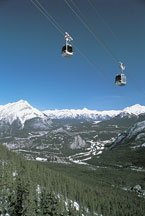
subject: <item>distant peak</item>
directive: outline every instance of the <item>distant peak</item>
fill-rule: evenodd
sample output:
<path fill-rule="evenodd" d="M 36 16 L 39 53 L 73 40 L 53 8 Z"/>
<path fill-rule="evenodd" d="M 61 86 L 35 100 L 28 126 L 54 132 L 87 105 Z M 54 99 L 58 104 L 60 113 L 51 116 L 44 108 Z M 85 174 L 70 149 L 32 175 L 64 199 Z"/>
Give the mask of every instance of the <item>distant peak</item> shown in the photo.
<path fill-rule="evenodd" d="M 26 107 L 33 108 L 26 100 L 22 100 L 22 99 L 18 101 L 10 104 L 11 105 L 21 107 Z"/>
<path fill-rule="evenodd" d="M 132 114 L 130 113 L 132 113 L 137 115 L 145 112 L 145 106 L 139 105 L 141 104 L 135 104 L 135 105 L 128 107 L 127 107 L 122 111 L 125 112 Z"/>
<path fill-rule="evenodd" d="M 45 115 L 40 111 L 30 105 L 27 101 L 23 100 L 19 100 L 19 101 L 12 103 L 7 104 L 1 107 L 0 108 L 0 120 L 3 119 L 7 119 L 7 121 L 11 124 L 14 120 L 19 119 L 23 126 L 25 124 L 23 123 L 27 120 L 38 117 L 41 118 L 45 118 Z"/>
<path fill-rule="evenodd" d="M 88 109 L 87 108 L 83 108 L 83 111 L 88 111 Z"/>
<path fill-rule="evenodd" d="M 16 102 L 17 103 L 18 103 L 30 105 L 26 100 L 22 100 L 22 99 Z"/>
<path fill-rule="evenodd" d="M 132 109 L 137 109 L 144 108 L 145 110 L 145 106 L 143 106 L 139 104 L 136 104 L 129 107 L 127 107 L 123 110 Z"/>
<path fill-rule="evenodd" d="M 130 108 L 136 108 L 145 107 L 139 104 L 135 104 L 135 105 L 130 106 Z"/>
<path fill-rule="evenodd" d="M 14 102 L 6 104 L 6 105 L 3 106 L 7 107 L 31 107 L 31 106 L 27 101 L 23 100 L 19 100 L 19 101 Z"/>

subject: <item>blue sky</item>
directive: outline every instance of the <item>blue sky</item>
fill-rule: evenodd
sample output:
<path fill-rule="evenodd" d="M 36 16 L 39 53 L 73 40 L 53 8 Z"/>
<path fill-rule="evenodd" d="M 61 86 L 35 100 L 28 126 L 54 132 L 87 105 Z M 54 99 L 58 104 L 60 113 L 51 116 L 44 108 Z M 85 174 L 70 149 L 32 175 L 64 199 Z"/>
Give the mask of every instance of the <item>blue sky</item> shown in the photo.
<path fill-rule="evenodd" d="M 127 86 L 123 87 L 117 87 L 114 83 L 115 75 L 119 73 L 119 68 L 117 63 L 98 41 L 96 41 L 87 29 L 83 25 L 78 18 L 65 3 L 64 0 L 39 0 L 40 2 L 55 19 L 73 38 L 73 42 L 80 50 L 91 62 L 93 66 L 88 63 L 79 53 L 74 46 L 74 56 L 69 59 L 61 58 L 61 48 L 64 43 L 64 38 L 52 25 L 33 5 L 29 0 L 0 0 L 0 70 L 1 74 L 0 78 L 1 82 L 0 87 L 0 104 L 4 104 L 17 101 L 21 99 L 27 100 L 31 105 L 41 110 L 50 109 L 74 108 L 74 109 L 86 107 L 90 109 L 106 110 L 113 109 L 120 109 L 138 103 L 145 105 L 145 86 L 144 82 L 145 78 L 145 44 L 144 40 L 145 36 L 145 0 L 90 0 L 97 10 L 98 16 L 95 9 L 88 3 L 88 0 L 73 0 L 83 15 L 85 22 L 94 33 L 105 45 L 115 57 L 126 65 Z M 67 1 L 71 4 L 71 0 Z"/>

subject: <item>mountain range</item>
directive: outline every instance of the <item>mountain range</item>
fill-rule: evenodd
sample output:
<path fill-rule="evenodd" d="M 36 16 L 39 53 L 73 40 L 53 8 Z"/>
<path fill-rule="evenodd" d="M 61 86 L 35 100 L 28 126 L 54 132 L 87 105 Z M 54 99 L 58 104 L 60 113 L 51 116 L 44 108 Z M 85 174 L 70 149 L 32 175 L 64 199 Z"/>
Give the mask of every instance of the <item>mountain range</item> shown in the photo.
<path fill-rule="evenodd" d="M 128 128 L 137 123 L 137 129 L 141 126 L 138 123 L 145 120 L 145 107 L 138 104 L 121 110 L 101 111 L 84 109 L 78 110 L 71 109 L 39 111 L 39 110 L 33 107 L 26 101 L 20 100 L 18 102 L 0 106 L 0 142 L 7 146 L 9 148 L 23 153 L 28 159 L 47 160 L 61 162 L 70 162 L 86 164 L 95 158 L 100 158 L 105 149 L 118 149 L 124 141 L 128 143 L 128 139 L 127 136 L 130 132 Z"/>
<path fill-rule="evenodd" d="M 143 113 L 145 113 L 145 106 L 142 106 L 138 104 L 126 108 L 122 110 L 111 110 L 105 111 L 89 110 L 86 108 L 82 109 L 76 109 L 78 110 L 72 109 L 52 110 L 40 111 L 37 109 L 31 106 L 27 101 L 21 100 L 20 101 L 13 103 L 9 103 L 5 105 L 0 105 L 0 122 L 1 120 L 5 121 L 10 124 L 11 124 L 18 119 L 22 127 L 24 127 L 25 122 L 31 119 L 38 118 L 45 120 L 43 121 L 50 119 L 75 119 L 93 121 L 101 121 L 105 120 L 110 119 L 119 115 L 121 117 L 133 115 L 137 116 Z"/>
<path fill-rule="evenodd" d="M 49 118 L 54 119 L 77 119 L 94 120 L 106 120 L 114 117 L 118 115 L 119 115 L 122 117 L 126 115 L 132 115 L 132 114 L 137 116 L 143 113 L 145 113 L 145 106 L 142 106 L 138 104 L 131 106 L 126 108 L 122 110 L 110 110 L 106 111 L 88 110 L 87 108 L 81 109 L 83 110 L 79 109 L 75 110 L 76 109 L 71 109 L 53 110 L 47 110 L 42 113 L 45 113 Z"/>
<path fill-rule="evenodd" d="M 46 176 L 50 177 L 47 169 L 53 172 L 58 170 L 58 174 L 51 179 L 59 185 L 61 174 L 67 177 L 69 181 L 67 185 L 71 185 L 70 180 L 71 178 L 75 179 L 75 186 L 78 178 L 80 193 L 82 193 L 82 186 L 84 183 L 85 195 L 87 182 L 89 186 L 90 196 L 88 196 L 91 201 L 92 194 L 97 183 L 99 188 L 94 194 L 94 198 L 95 202 L 99 200 L 103 190 L 103 205 L 106 201 L 108 207 L 108 197 L 104 203 L 104 198 L 108 194 L 114 194 L 113 202 L 120 191 L 122 201 L 126 197 L 133 204 L 135 196 L 139 200 L 139 204 L 135 206 L 131 214 L 129 205 L 129 215 L 133 215 L 136 210 L 136 206 L 140 207 L 140 200 L 143 200 L 143 207 L 144 209 L 145 187 L 145 106 L 135 105 L 124 109 L 115 111 L 100 111 L 84 109 L 82 110 L 55 110 L 41 111 L 31 106 L 27 101 L 21 100 L 18 102 L 0 106 L 0 143 L 13 151 L 23 155 L 27 160 L 30 165 L 30 171 L 34 172 L 32 176 L 34 178 L 35 173 L 38 173 L 38 167 L 39 165 L 43 175 L 46 183 Z M 22 161 L 20 158 L 20 164 L 18 158 L 14 163 L 14 156 L 4 148 L 1 148 L 1 156 L 5 155 L 1 160 L 2 170 L 6 165 L 6 175 L 9 166 L 11 175 L 13 173 L 14 182 L 18 172 L 13 165 L 18 164 L 20 168 L 22 165 Z M 115 212 L 112 211 L 110 215 L 118 215 L 118 210 L 115 203 Z M 24 180 L 27 179 L 28 171 L 24 165 L 22 170 L 26 170 L 26 176 Z M 121 204 L 121 215 L 125 215 Z M 8 166 L 8 160 L 5 159 L 10 157 L 10 165 Z M 62 186 L 66 182 L 62 177 Z M 36 169 L 30 164 L 36 164 Z M 42 182 L 40 174 L 38 180 Z M 73 187 L 70 194 L 74 193 Z M 5 180 L 10 176 L 7 174 Z M 58 176 L 58 180 L 56 182 L 56 176 Z M 92 189 L 90 191 L 90 185 L 92 185 Z M 47 168 L 45 173 L 44 167 Z M 31 161 L 37 161 L 37 163 L 33 162 Z M 106 214 L 108 216 L 108 209 Z M 83 210 L 83 215 L 85 214 Z M 52 187 L 49 181 L 50 186 Z"/>

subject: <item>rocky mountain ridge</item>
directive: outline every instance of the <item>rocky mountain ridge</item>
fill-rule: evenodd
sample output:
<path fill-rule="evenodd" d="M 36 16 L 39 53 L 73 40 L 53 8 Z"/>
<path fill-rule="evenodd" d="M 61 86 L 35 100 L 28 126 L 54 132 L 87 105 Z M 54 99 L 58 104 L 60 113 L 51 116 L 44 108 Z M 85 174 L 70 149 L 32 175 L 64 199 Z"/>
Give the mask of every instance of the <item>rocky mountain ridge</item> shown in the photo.
<path fill-rule="evenodd" d="M 137 116 L 143 113 L 145 113 L 145 106 L 142 106 L 138 104 L 128 107 L 122 110 L 110 110 L 106 111 L 88 110 L 87 108 L 81 109 L 69 109 L 55 110 L 51 110 L 41 111 L 31 106 L 28 102 L 24 100 L 20 100 L 20 101 L 13 103 L 9 103 L 5 105 L 0 105 L 0 120 L 4 121 L 10 124 L 12 124 L 14 121 L 19 120 L 19 121 L 22 126 L 23 127 L 26 121 L 31 119 L 38 118 L 43 119 L 44 121 L 48 119 L 76 119 L 81 120 L 100 121 L 107 120 L 113 118 L 117 116 L 120 116 L 120 118 L 133 115 Z"/>
<path fill-rule="evenodd" d="M 33 107 L 26 101 L 22 100 L 19 101 L 15 103 L 9 103 L 5 105 L 1 105 L 0 108 L 0 121 L 2 120 L 10 124 L 12 124 L 14 121 L 19 120 L 22 126 L 24 126 L 24 123 L 28 120 L 35 118 L 40 118 L 45 120 L 46 119 L 46 115 L 44 113 Z"/>
<path fill-rule="evenodd" d="M 107 147 L 111 147 L 112 143 L 117 142 L 122 132 L 126 135 L 125 130 L 135 122 L 141 119 L 145 120 L 145 107 L 140 105 L 136 105 L 126 108 L 121 111 L 104 111 L 100 112 L 96 111 L 92 111 L 87 109 L 79 110 L 79 117 L 78 114 L 78 110 L 67 110 L 67 113 L 70 113 L 69 118 L 66 115 L 60 118 L 59 111 L 57 116 L 52 118 L 44 112 L 42 112 L 34 108 L 26 101 L 20 100 L 18 102 L 0 106 L 0 142 L 7 146 L 7 147 L 25 154 L 28 159 L 33 159 L 42 158 L 45 160 L 66 162 L 82 163 L 84 164 L 93 158 L 99 158 Z M 101 122 L 97 119 L 99 118 Z"/>
<path fill-rule="evenodd" d="M 115 141 L 110 148 L 111 148 L 111 149 L 120 144 L 121 144 L 121 145 L 130 143 L 130 147 L 134 149 L 140 147 L 145 147 L 145 121 L 141 121 L 143 122 L 139 122 L 135 124 L 131 127 L 119 135 L 117 139 Z"/>
<path fill-rule="evenodd" d="M 44 113 L 51 119 L 78 119 L 95 120 L 101 121 L 103 120 L 107 120 L 109 119 L 118 116 L 119 114 L 121 118 L 127 115 L 129 116 L 133 115 L 137 116 L 143 113 L 145 113 L 145 106 L 144 106 L 137 104 L 126 108 L 122 110 L 110 110 L 106 111 L 88 110 L 87 108 L 81 109 L 83 110 L 77 109 L 78 110 L 72 109 L 52 110 L 47 110 L 42 113 Z"/>

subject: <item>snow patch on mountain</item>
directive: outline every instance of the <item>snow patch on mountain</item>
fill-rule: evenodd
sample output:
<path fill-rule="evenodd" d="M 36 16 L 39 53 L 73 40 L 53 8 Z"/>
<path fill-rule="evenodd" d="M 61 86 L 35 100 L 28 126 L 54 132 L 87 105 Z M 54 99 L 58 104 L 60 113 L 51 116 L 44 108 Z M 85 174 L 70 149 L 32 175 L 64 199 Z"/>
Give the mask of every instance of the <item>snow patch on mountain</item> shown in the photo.
<path fill-rule="evenodd" d="M 144 113 L 145 113 L 145 106 L 142 106 L 138 104 L 131 106 L 124 109 L 123 108 L 123 112 L 130 114 L 138 115 Z"/>
<path fill-rule="evenodd" d="M 130 139 L 138 135 L 143 132 L 144 132 L 145 128 L 145 121 L 141 121 L 143 122 L 139 122 L 134 125 L 134 126 L 127 130 L 127 134 L 126 138 L 129 139 Z"/>
<path fill-rule="evenodd" d="M 138 134 L 135 140 L 136 140 L 136 141 L 141 139 L 145 137 L 145 133 L 142 133 Z"/>
<path fill-rule="evenodd" d="M 131 106 L 126 108 L 122 110 L 110 110 L 106 111 L 88 110 L 87 108 L 81 109 L 71 109 L 53 110 L 47 110 L 42 112 L 47 115 L 50 119 L 68 119 L 66 118 L 73 119 L 88 119 L 96 121 L 105 120 L 112 118 L 116 116 L 120 115 L 120 117 L 126 117 L 124 116 L 131 117 L 131 115 L 135 115 L 137 116 L 143 113 L 145 113 L 145 106 L 142 106 L 138 104 Z"/>
<path fill-rule="evenodd" d="M 6 105 L 0 106 L 0 120 L 4 120 L 10 124 L 11 124 L 16 120 L 20 120 L 20 121 L 22 125 L 23 126 L 26 120 L 32 119 L 38 117 L 43 119 L 47 119 L 46 118 L 45 114 L 44 114 L 40 111 L 35 108 L 32 107 L 27 101 L 21 100 L 15 103 L 9 103 Z"/>
<path fill-rule="evenodd" d="M 82 109 L 70 109 L 54 110 L 47 110 L 42 113 L 46 114 L 50 119 L 67 119 L 67 118 L 71 119 L 75 119 L 75 118 L 79 119 L 83 118 L 86 119 L 99 120 L 103 120 L 108 119 L 117 115 L 122 111 L 118 110 L 104 111 L 90 110 L 89 110 L 86 108 Z"/>
<path fill-rule="evenodd" d="M 0 105 L 0 120 L 2 120 L 11 124 L 16 120 L 19 120 L 23 127 L 25 122 L 26 121 L 35 118 L 41 118 L 41 120 L 52 119 L 77 119 L 92 120 L 96 122 L 97 123 L 100 121 L 109 119 L 119 115 L 121 115 L 121 117 L 132 115 L 138 115 L 144 113 L 145 113 L 145 106 L 142 106 L 138 104 L 134 105 L 135 106 L 128 107 L 122 110 L 110 110 L 106 111 L 88 110 L 87 108 L 81 109 L 72 109 L 52 110 L 40 111 L 37 109 L 31 106 L 28 102 L 24 100 L 20 100 L 20 101 L 13 103 L 9 103 L 6 105 Z"/>
<path fill-rule="evenodd" d="M 115 141 L 110 148 L 111 149 L 117 145 L 117 144 L 122 143 L 120 144 L 126 143 L 130 141 L 134 142 L 133 141 L 133 140 L 136 141 L 140 141 L 141 139 L 145 139 L 145 121 L 141 121 L 143 122 L 139 122 L 133 125 L 134 126 L 125 131 L 121 134 L 118 137 Z"/>

